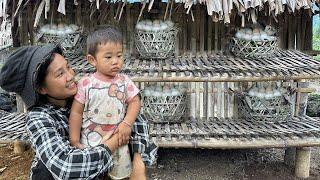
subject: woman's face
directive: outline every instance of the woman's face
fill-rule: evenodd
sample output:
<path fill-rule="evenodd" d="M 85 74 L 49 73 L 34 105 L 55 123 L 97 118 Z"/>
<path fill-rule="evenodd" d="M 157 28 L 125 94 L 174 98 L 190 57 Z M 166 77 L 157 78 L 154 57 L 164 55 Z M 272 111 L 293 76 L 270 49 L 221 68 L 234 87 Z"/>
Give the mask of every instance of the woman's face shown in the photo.
<path fill-rule="evenodd" d="M 77 86 L 74 80 L 75 73 L 74 72 L 71 68 L 67 62 L 64 57 L 59 54 L 54 54 L 54 58 L 47 70 L 47 74 L 45 78 L 44 87 L 40 87 L 40 93 L 44 95 L 48 95 L 49 101 L 53 99 L 57 101 L 61 100 L 62 102 L 66 100 L 66 99 L 75 95 L 77 91 Z"/>

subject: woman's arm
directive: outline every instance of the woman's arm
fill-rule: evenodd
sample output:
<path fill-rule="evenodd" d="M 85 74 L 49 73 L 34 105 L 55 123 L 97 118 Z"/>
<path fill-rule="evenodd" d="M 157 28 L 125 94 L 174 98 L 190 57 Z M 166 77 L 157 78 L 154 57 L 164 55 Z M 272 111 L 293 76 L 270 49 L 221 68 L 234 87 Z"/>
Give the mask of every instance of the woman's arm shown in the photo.
<path fill-rule="evenodd" d="M 37 111 L 39 112 L 30 112 L 27 118 L 27 130 L 34 149 L 35 149 L 36 155 L 43 163 L 56 179 L 61 179 L 82 178 L 91 179 L 102 173 L 110 171 L 113 165 L 111 154 L 111 150 L 114 150 L 117 146 L 117 139 L 111 139 L 104 145 L 100 145 L 96 147 L 83 149 L 83 150 L 71 147 L 66 136 L 61 134 L 64 129 L 57 125 L 57 117 L 50 115 L 50 112 Z"/>

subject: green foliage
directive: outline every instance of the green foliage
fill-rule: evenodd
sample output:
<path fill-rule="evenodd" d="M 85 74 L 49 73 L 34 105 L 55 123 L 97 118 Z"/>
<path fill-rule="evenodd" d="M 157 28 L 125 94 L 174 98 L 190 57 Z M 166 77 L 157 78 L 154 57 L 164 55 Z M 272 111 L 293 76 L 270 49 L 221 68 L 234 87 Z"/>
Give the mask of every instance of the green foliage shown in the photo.
<path fill-rule="evenodd" d="M 320 25 L 319 16 L 314 16 L 313 19 L 314 23 L 313 21 L 313 50 L 320 50 Z"/>
<path fill-rule="evenodd" d="M 313 42 L 312 40 L 313 44 L 313 50 L 320 50 L 320 37 L 318 34 L 318 37 L 314 36 L 313 37 Z"/>
<path fill-rule="evenodd" d="M 319 60 L 320 62 L 320 55 L 316 55 L 318 56 L 314 56 L 312 57 L 316 60 Z"/>

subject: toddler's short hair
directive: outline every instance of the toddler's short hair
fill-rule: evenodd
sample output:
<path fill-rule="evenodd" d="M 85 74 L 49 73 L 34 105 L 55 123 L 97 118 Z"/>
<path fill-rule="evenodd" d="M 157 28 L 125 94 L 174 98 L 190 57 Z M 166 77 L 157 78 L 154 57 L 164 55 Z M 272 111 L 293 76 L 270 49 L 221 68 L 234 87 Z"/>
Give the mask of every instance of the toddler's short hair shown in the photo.
<path fill-rule="evenodd" d="M 118 43 L 122 44 L 123 38 L 122 33 L 115 27 L 110 25 L 106 25 L 108 26 L 99 27 L 94 31 L 88 35 L 87 40 L 87 53 L 92 55 L 95 56 L 96 54 L 98 44 L 99 45 L 104 44 L 109 42 Z"/>

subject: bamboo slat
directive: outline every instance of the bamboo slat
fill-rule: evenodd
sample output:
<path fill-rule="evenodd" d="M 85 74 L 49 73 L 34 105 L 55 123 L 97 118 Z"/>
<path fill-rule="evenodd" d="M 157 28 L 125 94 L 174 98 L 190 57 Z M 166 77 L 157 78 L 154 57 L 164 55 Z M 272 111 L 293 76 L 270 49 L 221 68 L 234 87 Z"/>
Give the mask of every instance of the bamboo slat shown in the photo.
<path fill-rule="evenodd" d="M 230 82 L 253 81 L 295 80 L 304 79 L 316 79 L 320 78 L 320 62 L 314 60 L 309 56 L 294 50 L 279 50 L 273 58 L 253 59 L 244 58 L 244 59 L 232 56 L 227 56 L 219 53 L 209 54 L 199 54 L 195 56 L 191 54 L 188 56 L 180 56 L 176 58 L 173 57 L 162 60 L 153 59 L 149 60 L 138 59 L 133 57 L 127 56 L 125 61 L 125 65 L 123 68 L 123 72 L 129 75 L 135 82 L 197 82 Z M 94 71 L 94 68 L 84 59 L 81 57 L 77 59 L 70 60 L 72 67 L 79 73 L 85 73 Z M 150 76 L 146 77 L 140 75 L 147 71 Z M 173 77 L 173 73 L 177 74 L 177 76 Z M 166 73 L 166 78 L 162 75 Z"/>

